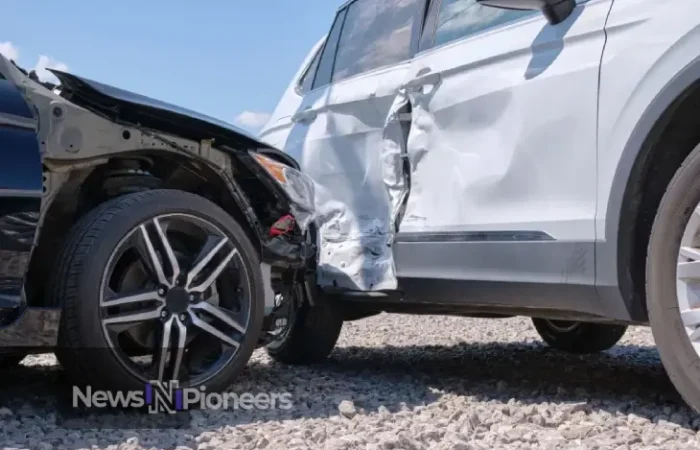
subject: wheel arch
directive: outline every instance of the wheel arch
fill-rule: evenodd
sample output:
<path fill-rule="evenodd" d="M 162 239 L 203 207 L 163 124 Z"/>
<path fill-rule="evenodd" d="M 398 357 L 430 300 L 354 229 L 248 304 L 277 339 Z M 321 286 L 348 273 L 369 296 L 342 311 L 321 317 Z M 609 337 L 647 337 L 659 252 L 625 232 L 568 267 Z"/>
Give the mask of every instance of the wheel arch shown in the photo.
<path fill-rule="evenodd" d="M 637 122 L 621 153 L 611 185 L 604 224 L 605 238 L 596 244 L 596 275 L 598 292 L 612 316 L 644 322 L 648 321 L 644 284 L 645 280 L 644 269 L 648 241 L 653 220 L 666 187 L 682 162 L 699 141 L 689 143 L 694 139 L 700 139 L 700 56 L 680 69 L 663 87 L 648 105 Z M 694 129 L 680 128 L 690 122 L 696 125 Z"/>
<path fill-rule="evenodd" d="M 58 187 L 46 209 L 41 231 L 35 247 L 26 282 L 28 304 L 32 306 L 44 306 L 45 296 L 41 284 L 31 281 L 44 279 L 50 271 L 58 248 L 73 224 L 98 205 L 112 198 L 136 191 L 162 188 L 181 190 L 199 195 L 212 201 L 221 207 L 239 223 L 259 252 L 263 252 L 261 230 L 271 221 L 276 220 L 274 207 L 275 197 L 254 174 L 245 172 L 233 161 L 232 175 L 223 173 L 213 166 L 193 157 L 162 150 L 144 149 L 115 155 L 89 167 L 77 168 L 66 173 L 55 173 L 45 170 L 45 184 L 49 177 L 58 175 Z"/>

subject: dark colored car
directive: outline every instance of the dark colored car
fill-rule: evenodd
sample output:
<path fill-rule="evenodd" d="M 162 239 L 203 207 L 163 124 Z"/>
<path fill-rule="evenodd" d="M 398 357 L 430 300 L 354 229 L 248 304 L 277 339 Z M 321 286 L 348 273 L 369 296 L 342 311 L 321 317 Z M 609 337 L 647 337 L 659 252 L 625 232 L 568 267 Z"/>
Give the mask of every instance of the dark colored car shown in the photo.
<path fill-rule="evenodd" d="M 72 382 L 114 389 L 136 389 L 153 380 L 178 380 L 181 386 L 207 386 L 211 391 L 227 387 L 257 346 L 267 344 L 289 324 L 289 305 L 312 272 L 316 246 L 312 243 L 313 187 L 292 159 L 231 125 L 164 103 L 63 72 L 54 72 L 61 81 L 59 88 L 41 83 L 7 59 L 0 57 L 0 294 L 0 361 L 5 365 L 17 363 L 28 353 L 54 351 Z"/>

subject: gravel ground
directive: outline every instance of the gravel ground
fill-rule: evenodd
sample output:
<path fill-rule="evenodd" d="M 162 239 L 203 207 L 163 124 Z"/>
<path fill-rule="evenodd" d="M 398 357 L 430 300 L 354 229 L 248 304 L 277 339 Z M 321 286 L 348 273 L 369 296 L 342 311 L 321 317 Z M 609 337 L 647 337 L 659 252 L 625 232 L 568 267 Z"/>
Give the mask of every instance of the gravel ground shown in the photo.
<path fill-rule="evenodd" d="M 341 340 L 330 361 L 320 366 L 292 368 L 272 363 L 263 351 L 257 352 L 239 383 L 232 388 L 237 392 L 292 392 L 294 408 L 289 410 L 246 411 L 242 410 L 192 412 L 187 426 L 180 429 L 112 430 L 66 429 L 56 425 L 54 394 L 60 383 L 60 372 L 50 354 L 27 358 L 20 368 L 0 372 L 0 380 L 4 387 L 0 395 L 0 444 L 6 448 L 129 449 L 151 448 L 210 449 L 457 449 L 658 449 L 700 449 L 700 418 L 681 402 L 664 373 L 648 328 L 630 328 L 620 345 L 603 354 L 581 357 L 562 354 L 543 346 L 527 318 L 481 320 L 449 317 L 383 315 L 345 325 Z"/>

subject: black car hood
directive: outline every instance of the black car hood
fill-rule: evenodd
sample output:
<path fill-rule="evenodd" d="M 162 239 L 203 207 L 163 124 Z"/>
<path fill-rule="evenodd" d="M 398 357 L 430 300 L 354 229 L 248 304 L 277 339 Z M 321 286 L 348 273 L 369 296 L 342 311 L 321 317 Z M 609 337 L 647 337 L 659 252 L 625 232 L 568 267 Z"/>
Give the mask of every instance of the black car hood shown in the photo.
<path fill-rule="evenodd" d="M 60 79 L 62 94 L 73 103 L 120 123 L 126 123 L 156 130 L 194 140 L 215 139 L 216 144 L 225 145 L 240 150 L 267 149 L 277 150 L 258 140 L 246 131 L 226 122 L 174 105 L 62 71 L 50 70 Z"/>

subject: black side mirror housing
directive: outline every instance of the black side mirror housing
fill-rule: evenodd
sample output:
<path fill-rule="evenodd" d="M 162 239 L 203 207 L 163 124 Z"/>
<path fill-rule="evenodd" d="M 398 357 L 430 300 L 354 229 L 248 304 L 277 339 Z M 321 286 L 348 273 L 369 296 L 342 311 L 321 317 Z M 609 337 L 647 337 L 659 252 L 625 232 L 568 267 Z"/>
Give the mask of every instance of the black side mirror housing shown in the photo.
<path fill-rule="evenodd" d="M 541 10 L 551 25 L 555 25 L 563 21 L 570 16 L 576 6 L 576 0 L 475 0 L 481 5 L 505 9 L 526 10 Z"/>

